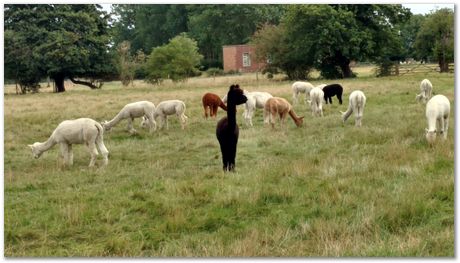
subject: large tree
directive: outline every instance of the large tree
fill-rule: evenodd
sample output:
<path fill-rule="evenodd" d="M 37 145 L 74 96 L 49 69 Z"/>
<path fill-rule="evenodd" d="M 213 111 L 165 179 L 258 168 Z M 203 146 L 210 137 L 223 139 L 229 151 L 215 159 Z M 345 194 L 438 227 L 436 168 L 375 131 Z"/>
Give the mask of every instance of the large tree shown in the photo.
<path fill-rule="evenodd" d="M 113 68 L 108 50 L 110 38 L 109 33 L 109 16 L 97 5 L 64 5 L 60 4 L 20 5 L 5 5 L 5 33 L 5 43 L 14 43 L 18 48 L 14 50 L 10 48 L 5 49 L 5 72 L 10 74 L 6 77 L 12 77 L 20 81 L 26 77 L 22 75 L 31 73 L 36 77 L 41 78 L 49 76 L 54 80 L 57 93 L 65 91 L 64 82 L 66 77 L 75 83 L 84 85 L 94 88 L 99 88 L 91 82 L 75 79 L 80 78 L 96 79 L 111 72 Z M 20 58 L 20 62 L 14 61 Z"/>
<path fill-rule="evenodd" d="M 348 78 L 353 76 L 350 66 L 351 60 L 377 60 L 385 56 L 385 60 L 390 54 L 388 47 L 395 51 L 398 44 L 397 34 L 395 25 L 403 21 L 409 17 L 410 12 L 399 5 L 341 5 L 289 5 L 285 15 L 281 20 L 281 26 L 285 32 L 283 44 L 287 46 L 283 50 L 285 57 L 293 64 L 290 68 L 298 72 L 304 71 L 304 75 L 300 78 L 305 78 L 310 68 L 314 67 L 320 70 L 323 77 L 330 78 Z M 288 76 L 292 75 L 300 77 L 296 74 L 291 74 L 287 71 Z M 276 57 L 273 53 L 268 55 Z"/>
<path fill-rule="evenodd" d="M 415 45 L 416 51 L 419 56 L 425 60 L 431 57 L 438 61 L 441 72 L 449 72 L 449 63 L 454 62 L 454 15 L 453 10 L 445 8 L 447 9 L 441 9 L 428 15 L 424 21 L 416 38 Z"/>

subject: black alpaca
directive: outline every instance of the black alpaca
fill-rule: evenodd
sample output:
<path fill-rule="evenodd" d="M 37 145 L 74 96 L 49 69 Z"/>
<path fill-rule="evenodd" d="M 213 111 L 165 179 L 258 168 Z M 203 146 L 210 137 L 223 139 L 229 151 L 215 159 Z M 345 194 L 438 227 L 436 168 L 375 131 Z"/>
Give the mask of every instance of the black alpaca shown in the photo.
<path fill-rule="evenodd" d="M 243 90 L 239 88 L 239 85 L 231 85 L 228 92 L 227 97 L 227 117 L 223 117 L 217 124 L 216 131 L 216 135 L 219 142 L 222 154 L 223 166 L 223 171 L 233 171 L 235 166 L 235 161 L 238 138 L 239 134 L 239 130 L 238 126 L 236 122 L 236 106 L 244 103 L 248 100 L 244 94 L 243 96 Z"/>
<path fill-rule="evenodd" d="M 323 86 L 324 98 L 327 105 L 328 103 L 328 99 L 331 105 L 332 103 L 332 97 L 336 95 L 338 99 L 340 104 L 342 104 L 342 97 L 343 89 L 341 85 L 339 84 L 331 84 L 324 87 Z"/>

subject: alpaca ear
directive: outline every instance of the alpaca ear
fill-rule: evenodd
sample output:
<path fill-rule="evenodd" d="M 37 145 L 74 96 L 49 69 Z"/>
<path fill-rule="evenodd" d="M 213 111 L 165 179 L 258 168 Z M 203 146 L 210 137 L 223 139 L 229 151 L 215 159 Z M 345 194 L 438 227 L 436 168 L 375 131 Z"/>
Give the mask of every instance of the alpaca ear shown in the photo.
<path fill-rule="evenodd" d="M 33 145 L 30 144 L 26 146 L 30 147 L 29 148 L 33 149 Z"/>

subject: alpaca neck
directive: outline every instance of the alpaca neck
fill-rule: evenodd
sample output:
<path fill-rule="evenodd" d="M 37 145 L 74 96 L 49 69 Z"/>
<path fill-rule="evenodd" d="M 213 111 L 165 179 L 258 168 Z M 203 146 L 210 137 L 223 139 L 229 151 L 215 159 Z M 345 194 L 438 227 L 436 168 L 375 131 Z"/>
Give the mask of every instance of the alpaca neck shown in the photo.
<path fill-rule="evenodd" d="M 293 110 L 291 110 L 288 112 L 292 119 L 296 122 L 300 119 L 299 118 L 295 113 Z"/>
<path fill-rule="evenodd" d="M 106 127 L 110 128 L 116 125 L 116 124 L 122 120 L 122 117 L 121 119 L 120 114 L 117 114 L 113 119 L 105 123 L 105 125 Z"/>
<path fill-rule="evenodd" d="M 51 136 L 48 140 L 42 143 L 38 144 L 37 145 L 36 147 L 40 152 L 44 152 L 48 150 L 53 147 L 56 143 L 56 142 L 53 138 L 53 136 Z"/>
<path fill-rule="evenodd" d="M 232 126 L 232 127 L 236 126 L 236 105 L 235 105 L 231 103 L 227 103 L 227 112 L 228 126 Z"/>

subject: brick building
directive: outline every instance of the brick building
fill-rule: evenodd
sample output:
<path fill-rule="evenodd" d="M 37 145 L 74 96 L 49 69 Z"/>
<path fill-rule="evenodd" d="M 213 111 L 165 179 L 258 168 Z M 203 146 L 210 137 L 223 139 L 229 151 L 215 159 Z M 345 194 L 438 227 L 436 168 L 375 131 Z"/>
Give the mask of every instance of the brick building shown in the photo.
<path fill-rule="evenodd" d="M 263 62 L 257 62 L 255 58 L 255 50 L 253 46 L 249 45 L 230 45 L 226 46 L 223 46 L 223 65 L 225 73 L 231 70 L 241 72 L 255 72 L 262 68 L 266 64 Z"/>

